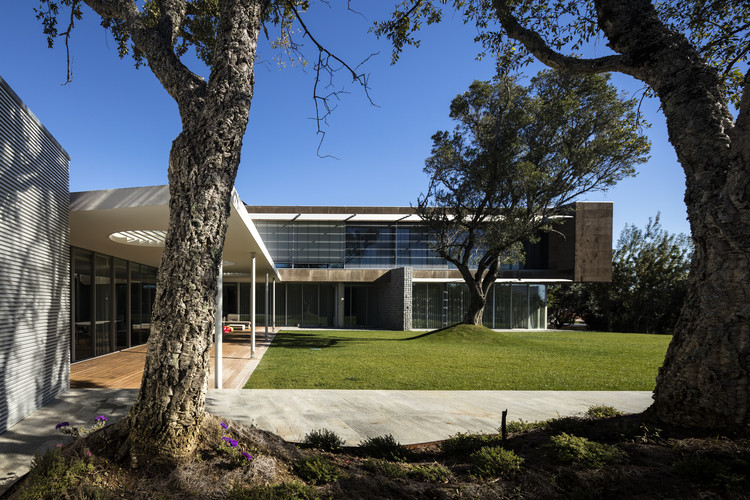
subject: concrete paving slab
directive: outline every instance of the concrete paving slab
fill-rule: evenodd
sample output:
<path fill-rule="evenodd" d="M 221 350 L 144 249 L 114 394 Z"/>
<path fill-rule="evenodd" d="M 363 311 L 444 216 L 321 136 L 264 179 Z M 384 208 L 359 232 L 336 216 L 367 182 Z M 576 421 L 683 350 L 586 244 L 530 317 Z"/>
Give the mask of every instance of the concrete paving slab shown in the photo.
<path fill-rule="evenodd" d="M 398 391 L 334 390 L 274 390 L 210 389 L 206 399 L 207 412 L 273 432 L 290 441 L 299 442 L 312 430 L 328 429 L 336 433 L 349 445 L 356 445 L 368 438 L 389 434 L 403 444 L 437 441 L 459 433 L 497 433 L 503 410 L 508 409 L 508 420 L 536 421 L 556 417 L 580 414 L 593 405 L 608 405 L 629 413 L 641 412 L 651 404 L 651 393 L 638 391 Z M 54 430 L 56 423 L 67 420 L 72 425 L 93 425 L 96 415 L 105 415 L 112 421 L 123 417 L 136 399 L 137 389 L 71 389 L 11 428 L 0 436 L 0 494 L 28 470 L 33 456 L 70 439 Z"/>

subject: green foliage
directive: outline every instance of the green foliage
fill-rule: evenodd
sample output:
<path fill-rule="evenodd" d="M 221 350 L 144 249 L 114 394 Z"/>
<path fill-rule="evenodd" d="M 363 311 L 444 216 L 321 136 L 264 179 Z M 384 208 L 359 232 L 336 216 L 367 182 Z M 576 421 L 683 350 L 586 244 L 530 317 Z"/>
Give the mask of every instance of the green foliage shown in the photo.
<path fill-rule="evenodd" d="M 487 446 L 481 448 L 476 452 L 471 455 L 472 467 L 472 473 L 481 478 L 489 478 L 501 476 L 511 476 L 515 473 L 519 472 L 524 459 L 515 454 L 512 450 L 508 450 L 500 446 Z"/>
<path fill-rule="evenodd" d="M 248 488 L 238 483 L 234 483 L 229 493 L 229 498 L 236 500 L 315 500 L 319 498 L 314 488 L 297 481 L 293 481 L 276 485 L 259 485 Z"/>
<path fill-rule="evenodd" d="M 64 456 L 59 448 L 47 449 L 43 455 L 36 455 L 32 461 L 28 484 L 23 491 L 20 498 L 32 500 L 43 499 L 55 499 L 65 497 L 69 489 L 75 486 L 83 476 L 94 472 L 94 466 L 82 458 L 76 456 L 68 458 Z"/>
<path fill-rule="evenodd" d="M 327 429 L 323 429 L 319 430 L 314 430 L 305 436 L 303 443 L 308 446 L 325 451 L 334 452 L 339 450 L 343 447 L 344 442 L 336 433 Z"/>
<path fill-rule="evenodd" d="M 623 412 L 620 411 L 613 407 L 601 405 L 602 406 L 592 406 L 587 409 L 586 414 L 589 418 L 596 419 L 602 419 L 615 417 L 623 415 Z"/>
<path fill-rule="evenodd" d="M 556 452 L 558 460 L 563 463 L 580 463 L 592 468 L 598 468 L 610 463 L 623 461 L 626 456 L 624 452 L 615 446 L 591 441 L 585 438 L 572 435 L 565 433 L 550 438 L 551 446 Z"/>
<path fill-rule="evenodd" d="M 367 455 L 374 458 L 379 458 L 392 461 L 403 461 L 407 459 L 409 454 L 408 450 L 402 445 L 396 441 L 392 435 L 388 434 L 383 436 L 377 436 L 372 438 L 368 438 L 359 445 L 362 452 Z"/>
<path fill-rule="evenodd" d="M 628 224 L 620 235 L 613 257 L 612 283 L 573 284 L 551 287 L 548 295 L 552 310 L 563 309 L 567 315 L 582 316 L 590 328 L 617 331 L 656 333 L 671 333 L 676 323 L 686 292 L 692 246 L 687 236 L 672 234 L 661 228 L 658 213 L 654 220 L 650 219 L 644 230 Z M 561 313 L 552 313 L 559 318 Z"/>
<path fill-rule="evenodd" d="M 506 423 L 506 429 L 508 433 L 513 433 L 526 432 L 545 428 L 548 422 L 549 421 L 545 421 L 527 422 L 520 419 L 517 421 L 511 421 Z"/>
<path fill-rule="evenodd" d="M 409 470 L 407 474 L 409 478 L 424 482 L 443 483 L 448 481 L 451 476 L 450 470 L 446 467 L 437 463 L 426 465 L 413 465 Z"/>
<path fill-rule="evenodd" d="M 528 87 L 521 86 L 515 78 L 499 73 L 493 82 L 474 81 L 467 92 L 452 99 L 449 116 L 457 122 L 454 132 L 440 131 L 432 136 L 433 146 L 424 168 L 430 179 L 427 193 L 418 197 L 416 211 L 432 233 L 431 246 L 444 258 L 460 269 L 472 293 L 471 311 L 479 311 L 500 264 L 523 261 L 523 244 L 537 241 L 541 232 L 549 230 L 567 205 L 582 194 L 609 189 L 618 181 L 635 173 L 634 165 L 646 161 L 650 147 L 647 138 L 640 133 L 642 123 L 635 112 L 636 100 L 622 100 L 604 75 L 574 75 L 557 71 L 543 71 L 535 76 Z"/>
<path fill-rule="evenodd" d="M 393 479 L 401 479 L 407 477 L 407 471 L 398 464 L 390 461 L 376 458 L 368 458 L 363 462 L 362 466 L 365 470 Z"/>
<path fill-rule="evenodd" d="M 448 455 L 468 455 L 483 447 L 492 446 L 499 446 L 502 442 L 502 438 L 500 435 L 478 434 L 469 434 L 459 433 L 444 440 L 441 444 L 441 450 Z"/>
<path fill-rule="evenodd" d="M 340 472 L 336 465 L 324 457 L 316 455 L 311 455 L 295 461 L 293 468 L 295 474 L 305 481 L 315 484 L 323 484 L 336 482 L 340 476 Z"/>

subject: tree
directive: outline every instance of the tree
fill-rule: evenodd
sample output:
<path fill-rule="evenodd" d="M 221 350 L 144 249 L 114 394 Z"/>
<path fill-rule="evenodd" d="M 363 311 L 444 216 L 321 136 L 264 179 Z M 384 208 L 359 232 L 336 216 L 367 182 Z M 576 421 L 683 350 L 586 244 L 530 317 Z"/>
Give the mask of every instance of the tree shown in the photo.
<path fill-rule="evenodd" d="M 612 281 L 607 283 L 560 285 L 549 293 L 553 311 L 560 309 L 565 314 L 583 317 L 590 329 L 604 329 L 610 331 L 655 333 L 672 333 L 685 298 L 692 247 L 687 236 L 672 234 L 662 228 L 657 214 L 654 220 L 650 219 L 644 230 L 627 224 L 620 236 L 613 254 Z"/>
<path fill-rule="evenodd" d="M 318 50 L 317 75 L 342 69 L 366 88 L 366 79 L 317 43 L 307 30 L 300 15 L 309 3 L 305 0 L 177 0 L 41 0 L 37 13 L 51 46 L 58 35 L 64 37 L 66 45 L 76 21 L 82 19 L 84 4 L 100 16 L 102 25 L 112 31 L 122 57 L 132 51 L 137 66 L 146 64 L 178 105 L 183 130 L 173 142 L 169 158 L 169 224 L 158 276 L 146 360 L 140 392 L 126 419 L 108 432 L 122 441 L 121 453 L 138 466 L 152 461 L 176 461 L 188 457 L 196 445 L 196 437 L 205 413 L 205 393 L 212 337 L 219 270 L 230 207 L 230 196 L 240 160 L 240 152 L 253 95 L 255 55 L 260 28 L 270 25 L 281 27 L 279 46 L 296 52 L 291 26 L 296 21 Z M 192 47 L 211 72 L 208 81 L 189 69 L 180 58 Z M 58 32 L 57 22 L 61 7 L 69 9 L 67 31 Z M 313 95 L 323 109 L 318 118 L 323 120 L 328 112 L 327 102 L 336 92 L 323 96 Z"/>
<path fill-rule="evenodd" d="M 487 294 L 502 263 L 523 260 L 523 243 L 535 241 L 541 231 L 550 229 L 557 216 L 563 215 L 563 207 L 584 193 L 607 189 L 621 179 L 635 174 L 633 165 L 646 161 L 649 148 L 648 140 L 639 133 L 634 100 L 621 100 L 605 75 L 578 76 L 556 71 L 545 71 L 533 78 L 528 88 L 519 85 L 514 78 L 498 74 L 494 82 L 474 82 L 466 93 L 458 96 L 451 102 L 450 117 L 459 122 L 452 134 L 442 130 L 433 136 L 432 154 L 426 161 L 424 171 L 430 175 L 429 191 L 418 199 L 417 212 L 430 230 L 435 250 L 458 269 L 469 288 L 470 300 L 464 320 L 468 324 L 480 325 Z"/>
<path fill-rule="evenodd" d="M 532 57 L 549 66 L 582 74 L 620 72 L 642 81 L 658 98 L 667 123 L 669 139 L 686 174 L 686 203 L 694 246 L 687 296 L 663 365 L 659 372 L 651 412 L 662 421 L 690 428 L 745 433 L 750 427 L 750 305 L 750 192 L 750 75 L 746 66 L 750 52 L 750 4 L 744 0 L 708 0 L 651 2 L 647 0 L 594 0 L 579 2 L 565 0 L 516 2 L 508 0 L 466 0 L 451 3 L 481 30 L 477 37 L 509 63 L 523 63 Z M 395 58 L 405 45 L 417 43 L 414 33 L 422 21 L 439 22 L 441 6 L 448 0 L 408 0 L 401 3 L 390 20 L 375 26 L 374 31 L 393 40 Z M 584 59 L 578 53 L 597 39 L 603 39 L 612 54 Z M 729 110 L 730 101 L 737 108 L 736 120 Z"/>

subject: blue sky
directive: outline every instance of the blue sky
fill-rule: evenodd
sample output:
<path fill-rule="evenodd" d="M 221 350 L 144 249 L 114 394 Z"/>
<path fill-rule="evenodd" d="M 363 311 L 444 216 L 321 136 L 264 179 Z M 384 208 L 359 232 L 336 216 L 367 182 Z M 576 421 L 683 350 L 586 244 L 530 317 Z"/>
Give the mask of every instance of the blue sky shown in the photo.
<path fill-rule="evenodd" d="M 452 98 L 465 91 L 473 80 L 489 80 L 495 72 L 493 59 L 474 60 L 479 48 L 473 41 L 475 29 L 448 15 L 442 24 L 423 28 L 421 48 L 407 48 L 396 65 L 390 65 L 390 44 L 367 33 L 373 21 L 384 17 L 391 2 L 356 0 L 351 3 L 361 14 L 346 12 L 344 0 L 333 0 L 330 7 L 318 5 L 307 14 L 307 23 L 318 39 L 343 59 L 357 64 L 375 52 L 361 70 L 369 74 L 373 107 L 362 92 L 341 73 L 335 90 L 346 90 L 328 124 L 321 152 L 338 158 L 319 158 L 312 94 L 313 69 L 278 65 L 277 55 L 264 40 L 259 47 L 255 92 L 236 186 L 245 203 L 263 205 L 294 205 L 409 206 L 428 185 L 422 169 L 430 150 L 432 133 L 454 128 L 447 111 Z M 181 129 L 176 105 L 147 68 L 135 69 L 131 59 L 119 60 L 113 38 L 101 28 L 94 14 L 87 9 L 70 42 L 74 81 L 65 87 L 65 53 L 63 42 L 50 51 L 32 9 L 36 0 L 7 2 L 0 24 L 0 74 L 70 154 L 70 190 L 75 191 L 166 184 L 169 146 Z M 626 223 L 642 226 L 660 210 L 662 226 L 674 233 L 689 233 L 684 202 L 684 175 L 667 137 L 665 122 L 655 99 L 643 101 L 642 111 L 653 126 L 646 131 L 652 142 L 651 161 L 638 167 L 639 176 L 623 181 L 607 193 L 594 193 L 583 199 L 614 201 L 614 242 Z M 613 75 L 613 83 L 629 95 L 635 95 L 643 85 L 627 76 Z M 311 42 L 304 40 L 310 57 L 314 56 Z"/>

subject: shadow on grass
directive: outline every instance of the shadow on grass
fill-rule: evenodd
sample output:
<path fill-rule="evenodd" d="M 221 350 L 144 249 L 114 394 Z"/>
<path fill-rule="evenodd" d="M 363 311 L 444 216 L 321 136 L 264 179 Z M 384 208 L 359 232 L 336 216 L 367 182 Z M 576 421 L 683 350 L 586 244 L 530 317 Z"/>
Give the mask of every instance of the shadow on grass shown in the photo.
<path fill-rule="evenodd" d="M 346 344 L 376 342 L 396 342 L 417 340 L 424 338 L 451 328 L 449 327 L 423 333 L 412 337 L 404 338 L 384 338 L 378 337 L 362 338 L 358 338 L 338 336 L 324 336 L 313 333 L 291 332 L 281 332 L 273 339 L 272 347 L 294 349 L 319 349 L 335 347 L 339 347 Z"/>

